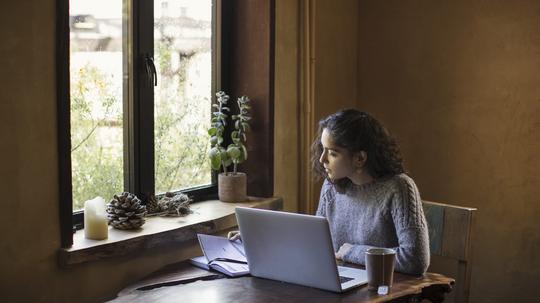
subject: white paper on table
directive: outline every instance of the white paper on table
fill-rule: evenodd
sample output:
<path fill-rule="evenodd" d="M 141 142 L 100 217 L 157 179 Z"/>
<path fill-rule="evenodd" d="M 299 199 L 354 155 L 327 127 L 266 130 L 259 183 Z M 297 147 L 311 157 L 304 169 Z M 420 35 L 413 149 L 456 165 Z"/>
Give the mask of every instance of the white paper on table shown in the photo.
<path fill-rule="evenodd" d="M 215 260 L 217 261 L 208 262 L 207 258 L 203 255 L 198 257 L 192 258 L 190 260 L 191 264 L 204 269 L 208 270 L 212 269 L 222 273 L 228 276 L 233 277 L 241 276 L 249 274 L 249 268 L 248 264 L 235 262 L 221 261 Z"/>
<path fill-rule="evenodd" d="M 244 263 L 240 263 L 221 261 L 214 261 L 210 263 L 211 267 L 215 268 L 215 266 L 218 266 L 224 269 L 224 270 L 232 275 L 240 274 L 249 273 L 249 267 L 248 265 Z"/>
<path fill-rule="evenodd" d="M 241 241 L 230 241 L 224 237 L 212 236 L 210 235 L 198 234 L 198 238 L 203 252 L 207 258 L 209 262 L 221 260 L 227 260 L 239 262 L 247 263 L 243 246 Z"/>

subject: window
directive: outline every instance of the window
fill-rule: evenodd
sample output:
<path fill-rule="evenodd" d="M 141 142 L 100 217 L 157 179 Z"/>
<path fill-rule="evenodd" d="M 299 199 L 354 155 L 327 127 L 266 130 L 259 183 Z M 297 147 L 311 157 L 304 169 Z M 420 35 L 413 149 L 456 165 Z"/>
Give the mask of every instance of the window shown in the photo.
<path fill-rule="evenodd" d="M 249 145 L 250 157 L 242 166 L 248 174 L 248 194 L 261 197 L 272 196 L 273 164 L 273 35 L 274 1 L 165 0 L 57 0 L 57 82 L 60 215 L 62 247 L 70 247 L 72 242 L 72 223 L 82 219 L 81 207 L 84 200 L 100 195 L 108 200 L 113 193 L 127 190 L 144 199 L 153 194 L 181 190 L 201 200 L 216 195 L 215 177 L 211 174 L 206 157 L 206 129 L 210 122 L 211 100 L 216 88 L 224 89 L 232 97 L 248 94 L 256 103 L 252 104 L 253 126 Z M 228 59 L 220 63 L 220 57 Z"/>
<path fill-rule="evenodd" d="M 73 211 L 80 211 L 84 206 L 84 201 L 100 195 L 106 199 L 124 189 L 123 170 L 124 157 L 123 132 L 123 104 L 125 95 L 123 93 L 123 74 L 124 54 L 123 45 L 128 40 L 123 36 L 122 23 L 122 0 L 105 1 L 95 1 L 95 6 L 90 0 L 71 0 L 70 5 L 70 14 L 69 18 L 70 30 L 69 52 L 70 86 L 70 116 L 71 154 Z"/>
<path fill-rule="evenodd" d="M 115 194 L 125 190 L 135 193 L 145 201 L 150 195 L 182 190 L 198 197 L 215 192 L 215 185 L 207 157 L 207 130 L 210 124 L 211 104 L 218 80 L 216 70 L 217 55 L 215 49 L 216 0 L 165 0 L 143 1 L 113 0 L 69 0 L 69 36 L 67 57 L 69 64 L 69 94 L 65 99 L 69 100 L 69 159 L 71 166 L 71 200 L 75 223 L 82 221 L 84 201 L 100 196 L 109 199 Z"/>

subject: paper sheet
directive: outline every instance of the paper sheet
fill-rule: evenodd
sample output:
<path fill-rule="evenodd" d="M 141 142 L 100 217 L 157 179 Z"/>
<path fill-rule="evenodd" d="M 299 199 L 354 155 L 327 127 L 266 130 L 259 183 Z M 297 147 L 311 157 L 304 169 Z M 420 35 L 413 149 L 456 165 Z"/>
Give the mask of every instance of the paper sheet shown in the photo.
<path fill-rule="evenodd" d="M 202 234 L 198 234 L 198 238 L 202 249 L 204 254 L 210 262 L 218 260 L 226 260 L 247 263 L 243 246 L 239 240 L 233 242 L 228 240 L 227 238 Z"/>

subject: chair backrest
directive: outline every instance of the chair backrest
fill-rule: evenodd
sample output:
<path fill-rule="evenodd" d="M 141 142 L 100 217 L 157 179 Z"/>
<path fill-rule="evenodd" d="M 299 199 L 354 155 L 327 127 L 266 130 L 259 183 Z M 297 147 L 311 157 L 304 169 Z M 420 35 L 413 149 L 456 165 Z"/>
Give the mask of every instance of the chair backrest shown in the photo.
<path fill-rule="evenodd" d="M 454 302 L 468 302 L 469 295 L 471 268 L 471 246 L 476 208 L 471 208 L 427 201 L 423 201 L 423 206 L 429 229 L 430 246 L 432 261 L 428 271 L 441 273 L 455 277 L 456 281 L 455 288 L 449 299 L 454 298 Z M 455 270 L 449 270 L 448 263 L 456 265 Z"/>

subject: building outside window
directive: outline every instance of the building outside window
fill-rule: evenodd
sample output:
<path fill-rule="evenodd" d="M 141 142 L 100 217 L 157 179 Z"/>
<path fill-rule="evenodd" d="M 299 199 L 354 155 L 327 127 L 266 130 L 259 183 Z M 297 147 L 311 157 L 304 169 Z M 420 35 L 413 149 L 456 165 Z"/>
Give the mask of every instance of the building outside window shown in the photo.
<path fill-rule="evenodd" d="M 217 83 L 215 40 L 215 0 L 161 0 L 147 1 L 101 0 L 69 0 L 69 62 L 72 207 L 75 214 L 80 213 L 85 201 L 100 195 L 108 201 L 114 194 L 124 191 L 134 192 L 145 198 L 153 194 L 158 195 L 170 191 L 210 188 L 213 184 L 210 166 L 206 156 L 208 147 L 207 130 L 210 124 L 211 104 Z"/>

